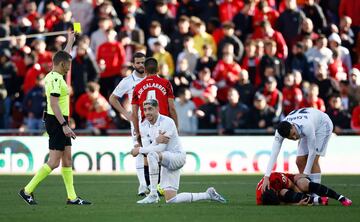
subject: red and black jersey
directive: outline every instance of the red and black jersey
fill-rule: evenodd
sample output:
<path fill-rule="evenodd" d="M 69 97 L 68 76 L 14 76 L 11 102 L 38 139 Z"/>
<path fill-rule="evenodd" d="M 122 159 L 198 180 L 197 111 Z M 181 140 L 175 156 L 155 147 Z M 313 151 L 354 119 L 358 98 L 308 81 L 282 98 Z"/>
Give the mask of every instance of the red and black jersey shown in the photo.
<path fill-rule="evenodd" d="M 141 119 L 143 120 L 145 116 L 143 109 L 143 103 L 148 99 L 155 99 L 158 101 L 160 114 L 170 116 L 168 100 L 170 98 L 174 99 L 173 89 L 171 83 L 166 79 L 160 77 L 156 75 L 152 75 L 145 78 L 145 79 L 136 85 L 133 92 L 132 103 L 138 105 L 141 111 Z"/>

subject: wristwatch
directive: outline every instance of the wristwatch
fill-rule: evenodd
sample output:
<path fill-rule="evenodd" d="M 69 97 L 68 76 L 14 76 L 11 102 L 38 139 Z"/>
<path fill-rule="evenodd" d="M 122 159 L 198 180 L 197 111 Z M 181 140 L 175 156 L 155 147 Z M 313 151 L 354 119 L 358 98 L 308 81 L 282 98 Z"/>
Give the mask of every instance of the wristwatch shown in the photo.
<path fill-rule="evenodd" d="M 63 127 L 68 125 L 69 124 L 65 121 L 60 125 Z"/>

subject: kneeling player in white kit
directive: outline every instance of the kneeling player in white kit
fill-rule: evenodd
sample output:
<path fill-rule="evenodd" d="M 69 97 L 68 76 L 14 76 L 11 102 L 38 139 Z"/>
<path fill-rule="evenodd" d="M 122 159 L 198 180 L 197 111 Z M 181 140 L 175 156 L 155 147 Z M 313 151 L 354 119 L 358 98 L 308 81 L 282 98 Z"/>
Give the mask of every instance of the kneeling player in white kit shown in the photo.
<path fill-rule="evenodd" d="M 167 203 L 175 203 L 190 202 L 202 200 L 212 200 L 225 203 L 226 201 L 221 195 L 217 193 L 215 189 L 211 187 L 206 190 L 208 191 L 201 193 L 176 193 L 179 188 L 180 176 L 180 170 L 184 165 L 186 161 L 186 152 L 184 151 L 180 142 L 176 126 L 174 122 L 171 118 L 159 114 L 159 109 L 157 100 L 153 99 L 148 99 L 143 104 L 144 113 L 146 118 L 140 126 L 140 130 L 143 147 L 135 147 L 132 151 L 132 155 L 135 156 L 139 154 L 147 155 L 148 165 L 149 165 L 150 187 L 151 190 L 149 195 L 136 203 L 145 204 L 156 203 L 160 200 L 157 191 L 159 164 L 160 163 L 162 167 L 161 168 L 160 186 L 164 191 L 164 196 Z"/>
<path fill-rule="evenodd" d="M 292 140 L 299 140 L 296 163 L 300 173 L 308 175 L 311 180 L 316 183 L 321 183 L 321 171 L 319 163 L 319 156 L 325 156 L 328 143 L 333 130 L 333 124 L 328 115 L 314 108 L 302 108 L 291 112 L 279 125 L 276 131 L 271 155 L 264 178 L 264 182 L 262 188 L 264 190 L 269 187 L 269 177 L 274 166 L 284 138 Z"/>

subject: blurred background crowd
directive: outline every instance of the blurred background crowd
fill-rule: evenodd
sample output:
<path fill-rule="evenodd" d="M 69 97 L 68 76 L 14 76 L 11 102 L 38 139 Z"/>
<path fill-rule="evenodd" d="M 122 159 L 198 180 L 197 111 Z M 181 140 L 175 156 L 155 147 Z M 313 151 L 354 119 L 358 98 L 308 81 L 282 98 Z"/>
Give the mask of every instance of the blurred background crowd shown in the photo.
<path fill-rule="evenodd" d="M 81 22 L 83 34 L 78 37 L 72 53 L 73 59 L 71 73 L 67 78 L 71 83 L 71 126 L 76 129 L 84 129 L 96 134 L 107 134 L 110 129 L 129 129 L 129 124 L 113 110 L 108 101 L 109 96 L 120 80 L 132 73 L 131 59 L 134 52 L 140 51 L 157 59 L 160 66 L 159 75 L 171 81 L 176 97 L 176 108 L 179 120 L 179 129 L 182 135 L 193 135 L 201 133 L 211 133 L 230 135 L 240 132 L 272 132 L 277 123 L 294 109 L 313 107 L 329 114 L 334 124 L 336 133 L 360 132 L 360 0 L 142 0 L 0 0 L 0 129 L 19 129 L 24 132 L 43 129 L 42 114 L 46 102 L 44 92 L 44 77 L 51 69 L 52 54 L 58 50 L 63 49 L 67 35 L 26 37 L 28 35 L 67 30 L 72 29 L 72 22 Z M 129 97 L 120 101 L 130 111 Z"/>

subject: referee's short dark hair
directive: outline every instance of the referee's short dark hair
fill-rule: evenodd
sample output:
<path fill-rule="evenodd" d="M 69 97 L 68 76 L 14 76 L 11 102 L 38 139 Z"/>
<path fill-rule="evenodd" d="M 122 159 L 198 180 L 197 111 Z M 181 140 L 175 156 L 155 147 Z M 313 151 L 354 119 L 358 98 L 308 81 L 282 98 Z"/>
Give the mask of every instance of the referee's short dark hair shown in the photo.
<path fill-rule="evenodd" d="M 135 52 L 132 58 L 132 62 L 135 62 L 135 58 L 142 58 L 146 57 L 144 53 L 140 52 L 136 52 L 136 54 Z"/>
<path fill-rule="evenodd" d="M 61 62 L 64 62 L 72 59 L 71 55 L 65 51 L 61 50 L 57 52 L 56 52 L 54 56 L 53 57 L 53 65 L 57 65 Z"/>
<path fill-rule="evenodd" d="M 158 71 L 158 63 L 156 59 L 152 57 L 145 59 L 145 72 L 148 74 L 156 74 Z"/>
<path fill-rule="evenodd" d="M 278 132 L 282 137 L 287 138 L 289 137 L 292 126 L 293 125 L 289 122 L 287 121 L 283 121 L 281 122 L 280 122 L 277 128 Z"/>

